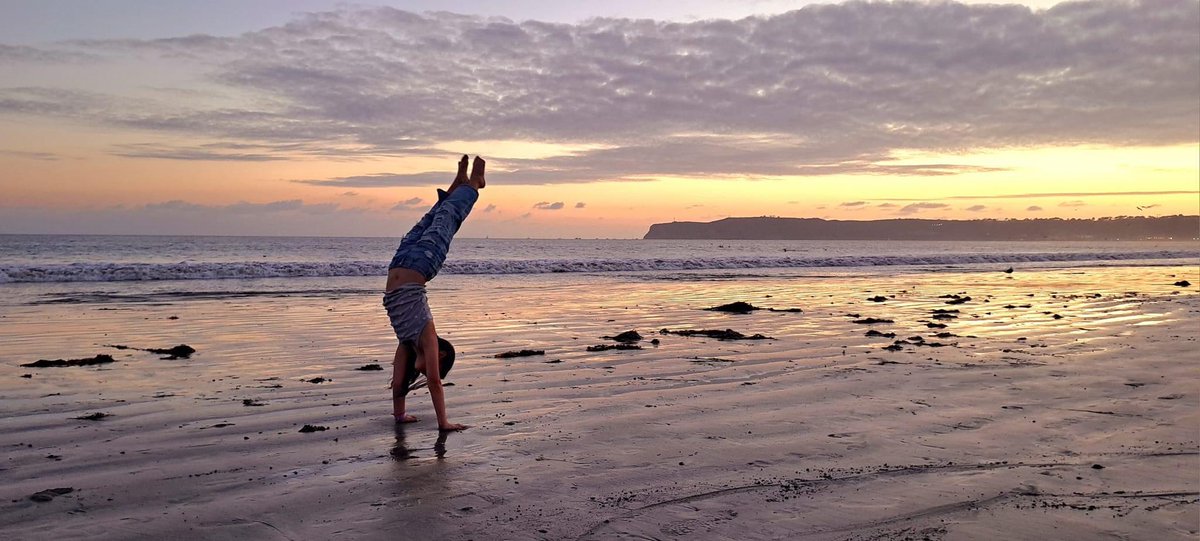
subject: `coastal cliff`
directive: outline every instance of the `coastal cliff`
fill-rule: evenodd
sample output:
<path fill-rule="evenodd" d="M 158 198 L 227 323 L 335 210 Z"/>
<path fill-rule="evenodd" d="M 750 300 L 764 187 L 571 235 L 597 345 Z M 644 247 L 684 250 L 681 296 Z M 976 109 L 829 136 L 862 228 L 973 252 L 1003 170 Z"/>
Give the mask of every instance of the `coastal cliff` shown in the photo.
<path fill-rule="evenodd" d="M 955 220 L 898 219 L 859 221 L 806 218 L 756 217 L 727 218 L 711 222 L 677 222 L 652 224 L 644 239 L 788 240 L 951 240 L 958 241 L 981 240 L 1010 241 L 1037 240 L 1190 240 L 1200 238 L 1200 215 L 1158 217 L 1121 217 L 1089 219 Z"/>

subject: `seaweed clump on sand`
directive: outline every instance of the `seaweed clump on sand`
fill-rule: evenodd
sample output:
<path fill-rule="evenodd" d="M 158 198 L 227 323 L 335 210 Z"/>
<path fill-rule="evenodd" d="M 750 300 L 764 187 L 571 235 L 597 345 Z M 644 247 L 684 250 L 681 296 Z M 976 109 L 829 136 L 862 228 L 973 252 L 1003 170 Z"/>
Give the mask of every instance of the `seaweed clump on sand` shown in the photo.
<path fill-rule="evenodd" d="M 187 359 L 197 351 L 194 348 L 185 344 L 181 344 L 170 348 L 140 348 L 126 345 L 110 344 L 105 347 L 111 347 L 120 350 L 135 350 L 148 352 L 161 355 L 167 355 L 162 359 L 167 360 Z"/>
<path fill-rule="evenodd" d="M 111 416 L 112 415 L 107 413 L 101 412 L 95 412 L 87 415 L 76 417 L 73 419 L 80 420 L 99 421 Z"/>
<path fill-rule="evenodd" d="M 530 356 L 545 355 L 545 350 L 536 350 L 524 349 L 517 351 L 511 351 L 500 353 L 495 355 L 495 358 L 503 359 Z"/>
<path fill-rule="evenodd" d="M 635 330 L 630 330 L 618 334 L 614 336 L 604 336 L 600 338 L 616 341 L 623 343 L 631 343 L 643 340 L 643 336 Z"/>
<path fill-rule="evenodd" d="M 381 371 L 383 370 L 382 366 L 378 364 L 372 363 L 373 364 L 368 364 L 355 369 L 359 371 Z"/>
<path fill-rule="evenodd" d="M 65 360 L 64 359 L 48 360 L 43 359 L 35 362 L 23 364 L 19 365 L 23 367 L 37 368 L 56 367 L 89 366 L 116 362 L 112 356 L 105 354 L 99 354 L 93 357 Z"/>
<path fill-rule="evenodd" d="M 709 311 L 714 311 L 741 314 L 745 314 L 762 309 L 749 303 L 741 301 L 737 301 L 735 302 L 703 309 Z"/>
<path fill-rule="evenodd" d="M 42 503 L 51 501 L 58 496 L 68 494 L 74 492 L 75 489 L 71 487 L 65 487 L 61 488 L 54 488 L 41 491 L 28 496 L 31 501 Z"/>
<path fill-rule="evenodd" d="M 773 340 L 773 338 L 760 334 L 746 335 L 732 329 L 718 330 L 677 330 L 673 331 L 665 328 L 660 330 L 660 334 L 672 334 L 682 336 L 703 336 L 720 340 Z"/>
<path fill-rule="evenodd" d="M 868 317 L 866 318 L 859 319 L 852 321 L 852 323 L 870 325 L 877 324 L 894 323 L 894 320 L 888 319 Z"/>
<path fill-rule="evenodd" d="M 611 350 L 639 350 L 644 349 L 640 345 L 629 343 L 619 343 L 617 344 L 603 344 L 587 347 L 585 351 L 592 352 L 597 352 Z"/>
<path fill-rule="evenodd" d="M 163 359 L 168 360 L 187 359 L 197 351 L 193 348 L 185 344 L 181 344 L 170 348 L 146 348 L 145 351 L 162 355 L 168 355 Z"/>

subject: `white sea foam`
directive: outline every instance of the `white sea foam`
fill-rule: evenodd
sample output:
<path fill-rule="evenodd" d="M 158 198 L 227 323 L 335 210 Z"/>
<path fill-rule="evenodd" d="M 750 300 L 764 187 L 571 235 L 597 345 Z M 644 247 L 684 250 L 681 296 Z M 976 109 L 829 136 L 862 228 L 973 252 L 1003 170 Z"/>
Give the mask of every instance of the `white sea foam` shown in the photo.
<path fill-rule="evenodd" d="M 1104 252 L 955 254 L 816 257 L 760 257 L 624 258 L 461 259 L 449 259 L 441 271 L 445 274 L 621 273 L 625 272 L 788 268 L 910 266 L 947 266 L 1024 263 L 1061 263 L 1117 261 L 1200 259 L 1200 251 L 1133 251 L 1129 252 Z M 305 262 L 272 262 L 101 263 L 45 264 L 0 264 L 0 283 L 126 282 L 131 281 L 248 279 L 260 278 L 381 276 L 386 273 L 385 264 L 377 261 Z"/>

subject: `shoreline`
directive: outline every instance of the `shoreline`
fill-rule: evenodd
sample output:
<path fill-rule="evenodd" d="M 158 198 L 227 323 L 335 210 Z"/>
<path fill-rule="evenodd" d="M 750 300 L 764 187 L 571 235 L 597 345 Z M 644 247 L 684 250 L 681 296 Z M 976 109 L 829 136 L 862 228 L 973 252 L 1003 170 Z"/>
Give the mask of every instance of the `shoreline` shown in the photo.
<path fill-rule="evenodd" d="M 476 427 L 439 438 L 424 390 L 408 400 L 421 422 L 397 431 L 390 421 L 386 372 L 355 371 L 369 362 L 387 366 L 393 341 L 380 307 L 359 297 L 223 299 L 174 303 L 23 307 L 4 316 L 0 448 L 4 449 L 0 518 L 20 538 L 189 536 L 201 539 L 330 537 L 382 538 L 403 528 L 417 538 L 601 539 L 616 536 L 819 539 L 1045 537 L 1089 539 L 1102 535 L 1186 539 L 1195 537 L 1200 465 L 1200 410 L 1192 366 L 1197 288 L 1170 286 L 1169 274 L 1200 283 L 1195 267 L 1057 268 L 993 275 L 946 272 L 804 281 L 802 277 L 736 277 L 706 281 L 602 281 L 556 276 L 543 281 L 447 276 L 430 285 L 435 318 L 461 352 L 447 392 L 450 418 Z M 112 353 L 118 362 L 101 367 L 17 368 L 18 361 Z M 731 329 L 775 340 L 731 341 L 658 334 L 663 329 Z M 633 329 L 646 337 L 641 351 L 586 352 L 606 336 Z M 166 348 L 180 342 L 199 350 L 191 359 L 168 361 L 146 352 L 105 349 L 103 343 Z M 895 352 L 881 350 L 896 339 L 863 337 L 868 328 L 947 343 L 942 348 L 908 342 Z M 756 311 L 742 316 L 701 310 L 736 300 L 800 313 Z M 39 504 L 28 496 L 57 486 L 76 490 Z M 545 356 L 496 360 L 496 353 L 543 348 Z M 856 324 L 848 314 L 894 320 L 894 324 Z M 958 309 L 955 319 L 932 319 L 934 309 Z M 72 419 L 99 411 L 112 415 L 97 422 Z M 951 294 L 973 297 L 961 305 L 945 305 Z M 304 424 L 326 426 L 325 432 L 298 433 Z"/>

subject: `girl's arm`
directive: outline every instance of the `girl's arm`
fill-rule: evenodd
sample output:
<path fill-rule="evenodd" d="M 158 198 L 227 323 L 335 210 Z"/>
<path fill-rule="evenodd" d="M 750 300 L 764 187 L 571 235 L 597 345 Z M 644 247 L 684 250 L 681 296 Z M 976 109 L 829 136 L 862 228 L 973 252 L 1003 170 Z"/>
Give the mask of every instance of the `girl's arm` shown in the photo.
<path fill-rule="evenodd" d="M 394 370 L 391 385 L 393 400 L 393 414 L 396 422 L 410 423 L 418 420 L 416 417 L 406 414 L 406 408 L 405 404 L 406 394 L 406 389 L 404 389 L 407 361 L 407 348 L 398 345 L 394 358 L 393 363 Z"/>
<path fill-rule="evenodd" d="M 464 430 L 469 426 L 450 422 L 446 411 L 443 386 L 440 377 L 439 351 L 436 332 L 431 321 L 422 333 L 420 339 L 419 354 L 424 365 L 429 391 L 436 413 L 439 429 L 445 431 L 453 431 Z"/>

